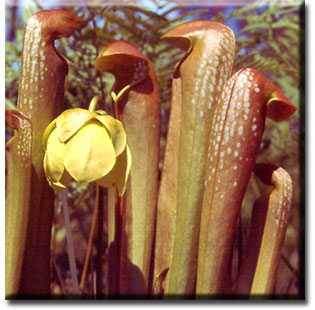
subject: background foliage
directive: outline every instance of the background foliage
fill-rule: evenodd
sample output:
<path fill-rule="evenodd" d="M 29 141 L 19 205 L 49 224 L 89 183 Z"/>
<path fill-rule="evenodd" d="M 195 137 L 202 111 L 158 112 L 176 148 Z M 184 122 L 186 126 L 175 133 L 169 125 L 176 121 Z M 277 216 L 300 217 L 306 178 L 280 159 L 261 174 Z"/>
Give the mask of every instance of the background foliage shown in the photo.
<path fill-rule="evenodd" d="M 241 7 L 181 7 L 171 1 L 161 1 L 149 0 L 151 10 L 140 6 L 122 6 L 92 7 L 83 6 L 63 7 L 76 13 L 86 19 L 87 23 L 69 39 L 62 39 L 56 43 L 57 50 L 68 61 L 69 67 L 68 87 L 65 96 L 65 108 L 87 108 L 92 96 L 100 95 L 105 99 L 107 112 L 112 112 L 110 92 L 114 80 L 111 75 L 97 72 L 93 64 L 97 56 L 110 41 L 122 39 L 133 44 L 152 61 L 158 77 L 162 102 L 162 118 L 161 159 L 165 142 L 170 105 L 172 74 L 175 65 L 184 53 L 164 43 L 160 38 L 165 32 L 176 25 L 190 20 L 203 19 L 220 21 L 231 27 L 236 35 L 236 52 L 234 72 L 244 67 L 251 66 L 265 74 L 291 101 L 299 109 L 288 121 L 277 124 L 267 119 L 265 132 L 258 162 L 267 162 L 282 166 L 289 172 L 294 181 L 294 194 L 293 209 L 285 243 L 276 292 L 283 294 L 295 294 L 304 290 L 303 261 L 299 259 L 299 253 L 303 252 L 304 244 L 303 233 L 304 229 L 303 220 L 303 168 L 304 132 L 303 120 L 304 115 L 303 94 L 303 77 L 304 73 L 303 56 L 303 16 L 299 7 L 282 6 L 275 1 L 268 1 L 269 5 L 260 0 L 259 5 L 252 5 Z M 16 108 L 19 77 L 19 70 L 24 24 L 31 14 L 41 9 L 47 9 L 34 0 L 34 5 L 21 9 L 7 6 L 7 30 L 5 69 L 6 96 L 5 106 L 11 108 Z M 71 220 L 78 271 L 80 276 L 86 251 L 94 204 L 95 188 L 93 184 L 89 185 L 73 183 L 67 190 L 67 201 L 71 211 Z M 52 260 L 53 270 L 52 292 L 71 292 L 71 287 L 66 242 L 66 233 L 61 215 L 60 200 L 57 196 L 52 241 Z M 243 206 L 239 232 L 234 249 L 239 253 L 247 238 L 250 221 L 251 210 L 254 200 L 269 189 L 261 184 L 253 177 L 250 182 Z M 94 270 L 92 257 L 89 276 L 85 290 L 89 293 L 93 292 Z M 13 133 L 6 127 L 6 141 Z"/>

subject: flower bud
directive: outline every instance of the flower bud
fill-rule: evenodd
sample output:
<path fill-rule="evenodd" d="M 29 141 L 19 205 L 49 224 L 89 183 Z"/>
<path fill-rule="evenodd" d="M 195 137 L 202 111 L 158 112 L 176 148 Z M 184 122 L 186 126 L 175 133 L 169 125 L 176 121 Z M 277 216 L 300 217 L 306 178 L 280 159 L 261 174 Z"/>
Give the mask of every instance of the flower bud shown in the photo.
<path fill-rule="evenodd" d="M 51 187 L 57 192 L 63 190 L 73 180 L 80 182 L 94 182 L 105 187 L 117 187 L 120 197 L 124 193 L 131 165 L 131 154 L 126 142 L 126 134 L 122 124 L 120 121 L 110 116 L 103 110 L 93 112 L 95 105 L 91 108 L 92 102 L 89 110 L 77 108 L 67 110 L 49 124 L 43 135 L 43 145 L 45 153 L 44 158 L 44 168 L 47 180 Z"/>

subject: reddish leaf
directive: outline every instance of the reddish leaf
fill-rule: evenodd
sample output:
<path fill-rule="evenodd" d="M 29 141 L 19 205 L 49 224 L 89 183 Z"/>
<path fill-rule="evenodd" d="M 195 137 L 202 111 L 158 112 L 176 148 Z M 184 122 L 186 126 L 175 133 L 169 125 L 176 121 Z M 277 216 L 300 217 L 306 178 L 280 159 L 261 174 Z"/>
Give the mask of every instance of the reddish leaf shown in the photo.
<path fill-rule="evenodd" d="M 273 191 L 271 192 L 268 204 L 268 211 L 266 217 L 259 254 L 251 291 L 252 298 L 260 298 L 264 296 L 266 297 L 274 292 L 275 283 L 283 245 L 290 214 L 292 203 L 293 189 L 292 180 L 289 174 L 282 168 L 278 168 L 273 172 L 270 180 L 274 187 Z"/>
<path fill-rule="evenodd" d="M 224 293 L 224 280 L 228 264 L 227 258 L 230 256 L 241 205 L 249 179 L 259 152 L 261 139 L 264 129 L 266 112 L 268 112 L 268 103 L 273 100 L 276 87 L 261 74 L 251 67 L 239 71 L 226 83 L 219 102 L 216 107 L 211 126 L 211 133 L 209 141 L 207 170 L 205 178 L 206 187 L 203 199 L 203 206 L 199 247 L 197 294 L 215 294 Z M 289 109 L 285 112 L 281 109 L 277 110 L 282 115 L 271 115 L 276 120 L 282 119 L 292 113 L 291 104 L 287 103 L 287 98 L 284 103 L 278 99 L 274 104 L 288 105 Z M 277 98 L 286 98 L 277 90 Z"/>
<path fill-rule="evenodd" d="M 147 294 L 149 290 L 149 278 L 154 227 L 155 223 L 157 194 L 158 190 L 158 171 L 160 135 L 160 96 L 156 76 L 151 62 L 134 47 L 130 44 L 123 41 L 116 41 L 107 46 L 95 61 L 95 65 L 98 70 L 112 73 L 115 77 L 116 82 L 113 88 L 114 99 L 118 101 L 118 110 L 120 119 L 124 125 L 127 136 L 127 140 L 132 156 L 132 164 L 129 181 L 124 199 L 121 234 L 119 290 L 119 294 Z"/>
<path fill-rule="evenodd" d="M 29 219 L 26 250 L 24 262 L 20 292 L 22 294 L 49 294 L 50 288 L 50 270 L 49 272 L 51 226 L 54 201 L 54 195 L 45 178 L 43 168 L 43 162 L 42 135 L 48 124 L 61 112 L 68 68 L 66 61 L 55 51 L 54 40 L 64 36 L 68 37 L 83 23 L 83 19 L 71 12 L 60 10 L 44 10 L 33 14 L 26 24 L 24 35 L 23 44 L 18 102 L 18 109 L 30 117 L 33 127 L 32 157 L 31 202 L 30 211 L 32 215 Z"/>
<path fill-rule="evenodd" d="M 155 240 L 154 267 L 154 278 L 157 278 L 161 271 L 169 267 L 171 263 L 173 251 L 176 225 L 176 210 L 178 159 L 179 136 L 180 130 L 181 98 L 181 79 L 173 77 L 172 94 L 172 103 L 170 113 L 163 163 L 157 206 L 157 212 Z"/>
<path fill-rule="evenodd" d="M 177 190 L 175 202 L 177 206 L 176 215 L 176 228 L 174 248 L 169 272 L 166 281 L 166 294 L 193 294 L 194 290 L 197 267 L 198 240 L 199 234 L 201 206 L 204 187 L 204 174 L 207 155 L 207 143 L 209 138 L 210 128 L 209 124 L 213 116 L 215 105 L 221 93 L 224 83 L 231 74 L 234 55 L 234 35 L 228 27 L 220 23 L 205 21 L 193 21 L 178 26 L 166 33 L 163 37 L 167 42 L 177 47 L 187 50 L 187 53 L 176 67 L 174 76 L 181 80 L 180 89 L 181 106 L 180 117 L 171 121 L 180 123 L 178 148 L 178 156 L 177 163 L 164 163 L 164 165 L 177 165 L 177 173 L 173 176 L 177 184 L 175 188 Z M 162 184 L 165 182 L 162 175 Z M 170 128 L 175 125 L 169 124 Z"/>

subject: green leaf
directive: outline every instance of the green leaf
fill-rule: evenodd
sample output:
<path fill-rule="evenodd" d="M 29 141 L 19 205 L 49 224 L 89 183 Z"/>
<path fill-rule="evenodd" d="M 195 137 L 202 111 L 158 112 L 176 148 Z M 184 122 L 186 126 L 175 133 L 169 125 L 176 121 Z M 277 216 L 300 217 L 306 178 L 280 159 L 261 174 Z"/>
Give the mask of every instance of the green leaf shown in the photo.
<path fill-rule="evenodd" d="M 272 24 L 272 28 L 274 29 L 285 28 L 289 28 L 295 30 L 299 32 L 300 28 L 301 27 L 297 24 L 291 23 L 288 21 L 280 20 Z"/>
<path fill-rule="evenodd" d="M 261 23 L 253 24 L 249 24 L 249 25 L 244 27 L 238 34 L 241 34 L 255 30 L 258 32 L 258 29 L 268 29 L 270 28 L 270 24 L 265 22 L 259 22 Z"/>

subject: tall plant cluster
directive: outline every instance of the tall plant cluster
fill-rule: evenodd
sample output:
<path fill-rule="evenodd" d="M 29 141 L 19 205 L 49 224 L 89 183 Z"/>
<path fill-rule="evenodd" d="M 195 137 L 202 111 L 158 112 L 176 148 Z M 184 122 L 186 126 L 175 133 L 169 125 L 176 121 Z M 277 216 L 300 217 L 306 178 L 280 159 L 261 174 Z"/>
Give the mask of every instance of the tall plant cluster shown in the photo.
<path fill-rule="evenodd" d="M 262 4 L 234 9 L 226 14 L 218 12 L 208 21 L 211 8 L 187 8 L 176 6 L 154 12 L 137 6 L 75 7 L 64 10 L 40 10 L 28 19 L 20 52 L 18 44 L 7 43 L 6 74 L 6 116 L 8 140 L 13 128 L 16 133 L 6 146 L 7 165 L 6 212 L 6 295 L 14 298 L 32 295 L 45 296 L 49 294 L 90 294 L 104 298 L 255 298 L 304 294 L 299 272 L 299 196 L 300 168 L 298 164 L 300 127 L 298 106 L 300 90 L 299 12 L 296 7 L 279 7 Z M 237 24 L 234 33 L 227 25 Z M 21 57 L 19 79 L 16 69 Z"/>

